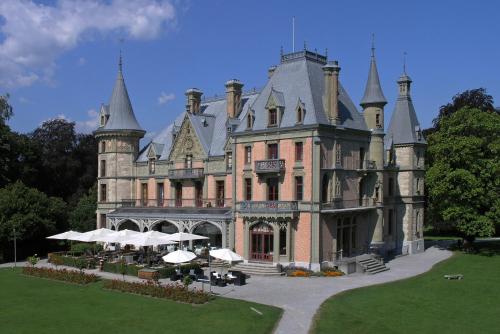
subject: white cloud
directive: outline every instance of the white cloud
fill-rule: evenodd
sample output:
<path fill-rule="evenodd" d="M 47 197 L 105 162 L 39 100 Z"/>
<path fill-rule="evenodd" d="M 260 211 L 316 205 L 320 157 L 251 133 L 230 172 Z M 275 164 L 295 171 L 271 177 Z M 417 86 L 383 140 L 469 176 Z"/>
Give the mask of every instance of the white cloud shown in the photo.
<path fill-rule="evenodd" d="M 83 121 L 76 121 L 76 131 L 79 133 L 89 133 L 95 130 L 96 130 L 99 125 L 99 114 L 95 109 L 91 109 L 87 111 L 88 119 Z"/>
<path fill-rule="evenodd" d="M 28 86 L 39 80 L 50 81 L 50 77 L 55 69 L 55 61 L 64 52 L 74 48 L 84 40 L 88 40 L 96 36 L 116 38 L 118 36 L 134 39 L 152 39 L 158 37 L 167 24 L 175 24 L 176 13 L 174 7 L 169 0 L 108 0 L 58 0 L 54 6 L 35 3 L 34 0 L 1 0 L 0 5 L 0 72 L 0 86 L 7 87 Z"/>
<path fill-rule="evenodd" d="M 166 94 L 168 93 L 162 92 L 161 93 L 157 100 L 158 100 L 158 104 L 161 105 L 166 104 L 166 103 L 175 99 L 175 95 L 172 93 Z"/>

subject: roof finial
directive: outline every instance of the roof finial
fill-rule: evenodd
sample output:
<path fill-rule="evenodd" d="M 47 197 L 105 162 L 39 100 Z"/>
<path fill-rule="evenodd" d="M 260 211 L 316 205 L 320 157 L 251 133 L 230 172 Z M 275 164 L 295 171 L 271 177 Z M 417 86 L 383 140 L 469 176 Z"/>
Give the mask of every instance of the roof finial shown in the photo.
<path fill-rule="evenodd" d="M 328 58 L 328 48 L 326 48 L 325 51 L 325 56 L 327 60 Z"/>
<path fill-rule="evenodd" d="M 119 71 L 122 72 L 122 47 L 124 40 L 125 39 L 121 38 L 119 40 L 120 44 L 119 57 Z"/>
<path fill-rule="evenodd" d="M 376 34 L 372 33 L 372 39 L 371 54 L 372 57 L 375 57 L 375 35 Z"/>
<path fill-rule="evenodd" d="M 405 50 L 403 53 L 403 72 L 406 76 L 406 59 L 407 53 Z"/>
<path fill-rule="evenodd" d="M 304 51 L 308 50 L 307 49 L 306 41 L 304 39 Z"/>
<path fill-rule="evenodd" d="M 284 53 L 283 48 L 283 46 L 281 46 L 280 49 L 280 57 L 282 58 Z"/>

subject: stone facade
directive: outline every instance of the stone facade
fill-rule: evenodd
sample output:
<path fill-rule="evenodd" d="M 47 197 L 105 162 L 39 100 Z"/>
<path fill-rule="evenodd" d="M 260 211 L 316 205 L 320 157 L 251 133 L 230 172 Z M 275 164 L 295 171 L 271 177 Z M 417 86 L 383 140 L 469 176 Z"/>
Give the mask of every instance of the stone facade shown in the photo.
<path fill-rule="evenodd" d="M 203 100 L 199 89 L 188 89 L 186 111 L 140 151 L 139 140 L 144 134 L 133 122 L 111 129 L 106 128 L 121 109 L 114 104 L 129 106 L 128 94 L 121 94 L 126 101 L 117 101 L 115 91 L 125 88 L 120 68 L 119 79 L 109 106 L 101 107 L 101 126 L 95 133 L 99 143 L 99 171 L 98 226 L 116 229 L 129 228 L 140 230 L 184 231 L 209 235 L 212 245 L 232 248 L 248 261 L 264 261 L 286 265 L 292 263 L 317 269 L 322 264 L 337 264 L 340 260 L 368 253 L 389 254 L 410 254 L 423 251 L 424 156 L 425 142 L 404 142 L 393 139 L 398 120 L 391 121 L 389 141 L 384 130 L 384 107 L 386 103 L 379 85 L 378 74 L 373 54 L 366 92 L 361 104 L 363 112 L 357 110 L 339 81 L 340 66 L 318 53 L 303 51 L 281 56 L 281 63 L 271 71 L 265 87 L 260 91 L 243 92 L 241 81 L 231 80 L 225 83 L 226 97 Z M 406 111 L 397 106 L 395 112 L 398 116 Z"/>

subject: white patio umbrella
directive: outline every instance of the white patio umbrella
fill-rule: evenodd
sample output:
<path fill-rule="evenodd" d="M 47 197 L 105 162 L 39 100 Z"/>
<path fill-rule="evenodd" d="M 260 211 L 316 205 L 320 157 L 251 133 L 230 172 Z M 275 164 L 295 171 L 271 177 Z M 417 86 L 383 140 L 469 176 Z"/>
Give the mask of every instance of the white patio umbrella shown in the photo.
<path fill-rule="evenodd" d="M 99 228 L 101 229 L 98 229 L 83 233 L 81 235 L 77 236 L 70 240 L 73 240 L 85 242 L 89 242 L 100 241 L 101 238 L 106 235 L 110 235 L 115 233 L 115 231 L 109 229 L 103 228 Z"/>
<path fill-rule="evenodd" d="M 197 257 L 196 256 L 195 254 L 191 252 L 182 250 L 178 250 L 173 252 L 172 252 L 162 257 L 163 260 L 168 263 L 181 264 L 179 263 L 189 262 Z"/>
<path fill-rule="evenodd" d="M 140 234 L 142 233 L 137 231 L 125 229 L 123 230 L 117 231 L 113 231 L 114 233 L 102 236 L 99 241 L 111 243 L 120 243 L 124 240 Z"/>
<path fill-rule="evenodd" d="M 150 231 L 142 233 L 125 238 L 118 242 L 125 244 L 132 244 L 132 245 L 145 247 L 148 246 L 154 246 L 168 244 L 175 244 L 176 242 L 170 239 L 169 235 L 161 232 L 155 231 Z"/>
<path fill-rule="evenodd" d="M 72 238 L 82 235 L 82 233 L 70 230 L 70 231 L 65 232 L 47 237 L 46 237 L 47 239 L 66 240 L 73 240 Z"/>
<path fill-rule="evenodd" d="M 243 257 L 227 248 L 212 250 L 209 252 L 210 256 L 211 256 L 218 259 L 229 262 L 230 264 L 233 262 L 244 261 Z"/>

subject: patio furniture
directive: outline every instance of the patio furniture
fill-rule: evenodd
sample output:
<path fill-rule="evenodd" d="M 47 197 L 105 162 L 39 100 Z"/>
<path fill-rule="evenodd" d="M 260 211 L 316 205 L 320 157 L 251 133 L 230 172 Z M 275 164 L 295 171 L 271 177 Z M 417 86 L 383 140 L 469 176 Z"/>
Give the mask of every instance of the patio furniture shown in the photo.
<path fill-rule="evenodd" d="M 246 284 L 246 275 L 240 271 L 231 271 L 231 276 L 235 277 L 233 280 L 234 285 L 237 286 L 241 286 Z"/>

